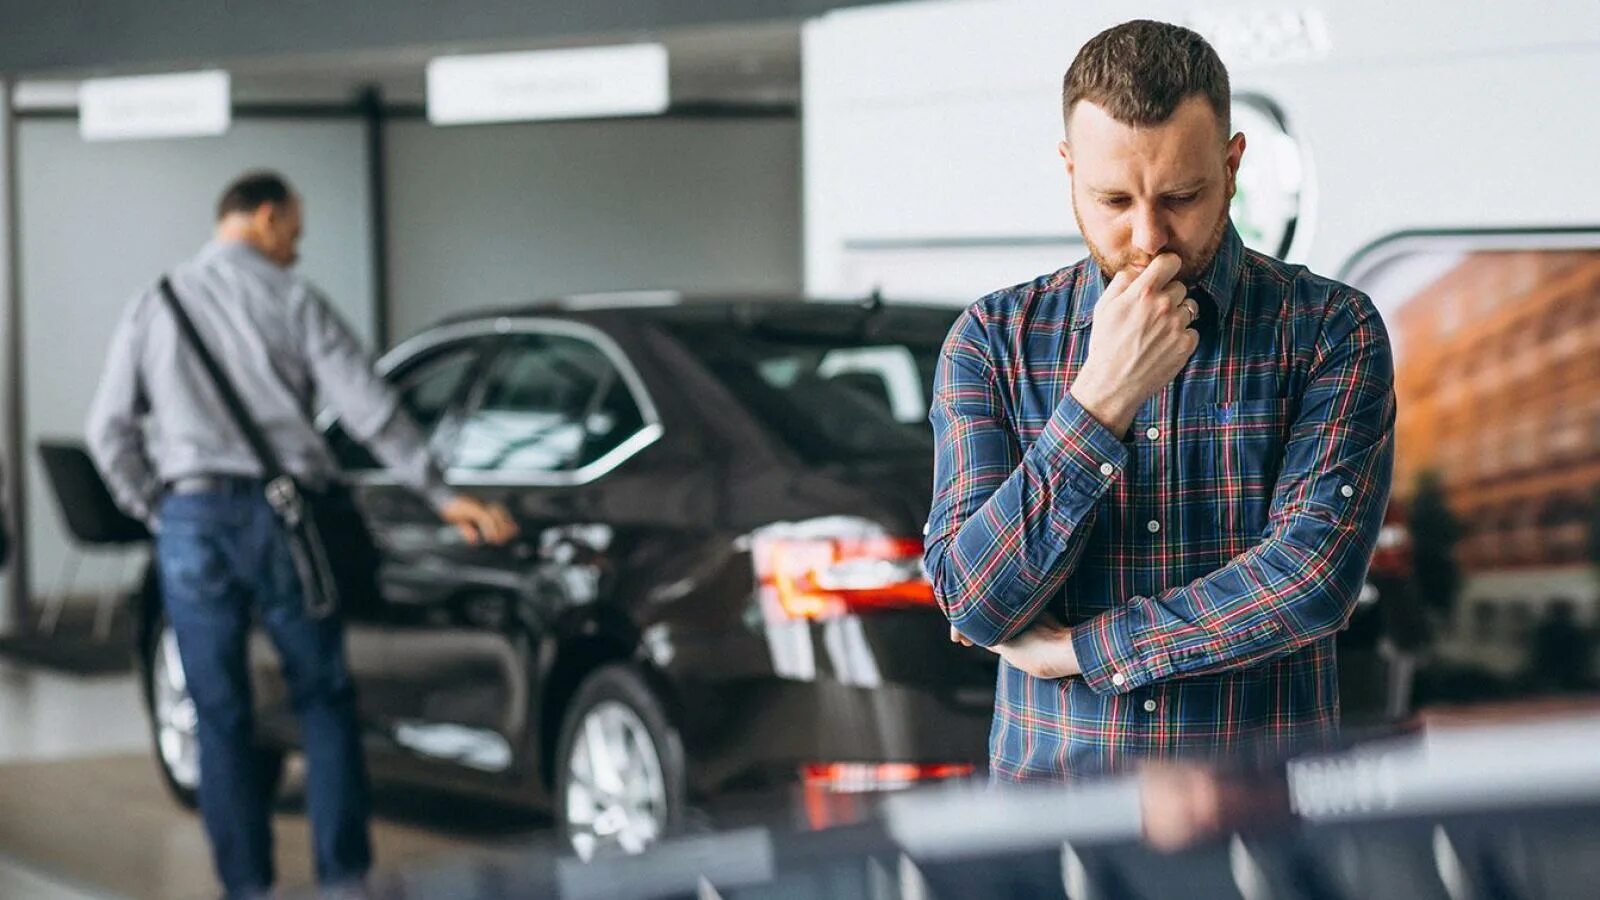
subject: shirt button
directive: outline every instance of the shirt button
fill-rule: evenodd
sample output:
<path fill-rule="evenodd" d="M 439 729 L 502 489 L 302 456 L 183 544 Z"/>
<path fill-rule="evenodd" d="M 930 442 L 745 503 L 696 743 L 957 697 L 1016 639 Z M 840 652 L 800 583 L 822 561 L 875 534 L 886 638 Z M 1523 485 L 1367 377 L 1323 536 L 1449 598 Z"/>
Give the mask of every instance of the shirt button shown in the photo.
<path fill-rule="evenodd" d="M 1345 485 L 1340 488 L 1341 495 L 1347 498 L 1353 497 L 1354 489 L 1351 485 Z"/>
<path fill-rule="evenodd" d="M 1100 471 L 1102 475 L 1109 476 L 1113 475 L 1115 471 L 1115 467 L 1109 463 L 1103 463 L 1100 467 Z"/>
<path fill-rule="evenodd" d="M 1148 699 L 1144 701 L 1143 706 L 1144 711 L 1154 713 L 1157 708 L 1157 703 L 1152 699 Z"/>
<path fill-rule="evenodd" d="M 1149 440 L 1157 440 L 1160 436 L 1160 430 L 1156 427 L 1151 427 L 1147 430 L 1146 435 Z"/>
<path fill-rule="evenodd" d="M 1112 674 L 1111 680 L 1112 684 L 1120 687 L 1126 683 L 1126 678 L 1121 672 Z"/>
<path fill-rule="evenodd" d="M 1147 523 L 1146 528 L 1152 534 L 1160 532 L 1161 527 L 1160 523 L 1156 520 L 1151 520 Z"/>

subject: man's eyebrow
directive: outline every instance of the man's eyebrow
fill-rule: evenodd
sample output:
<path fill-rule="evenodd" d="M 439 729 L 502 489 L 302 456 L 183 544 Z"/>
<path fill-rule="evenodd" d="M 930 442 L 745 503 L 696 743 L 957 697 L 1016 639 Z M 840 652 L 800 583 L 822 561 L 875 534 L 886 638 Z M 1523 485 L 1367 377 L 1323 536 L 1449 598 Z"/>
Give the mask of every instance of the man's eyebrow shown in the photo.
<path fill-rule="evenodd" d="M 1201 176 L 1164 189 L 1159 192 L 1163 196 L 1167 195 L 1188 193 L 1200 190 L 1210 182 L 1207 177 Z M 1099 196 L 1118 196 L 1129 195 L 1129 191 L 1122 188 L 1098 186 L 1090 186 L 1088 189 L 1090 193 Z"/>

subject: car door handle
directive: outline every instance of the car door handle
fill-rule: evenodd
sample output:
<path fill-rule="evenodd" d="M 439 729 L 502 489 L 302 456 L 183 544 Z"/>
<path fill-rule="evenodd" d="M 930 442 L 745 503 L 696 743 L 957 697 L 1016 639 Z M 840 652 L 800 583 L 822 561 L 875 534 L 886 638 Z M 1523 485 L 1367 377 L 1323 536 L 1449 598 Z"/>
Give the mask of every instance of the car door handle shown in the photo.
<path fill-rule="evenodd" d="M 437 542 L 442 546 L 446 547 L 464 545 L 466 541 L 465 537 L 455 525 L 441 525 L 436 530 L 435 534 Z"/>
<path fill-rule="evenodd" d="M 436 538 L 440 546 L 449 547 L 469 546 L 467 539 L 458 528 L 452 525 L 444 525 L 437 529 Z M 522 537 L 514 540 L 505 546 L 506 551 L 514 558 L 518 560 L 525 560 L 533 558 L 537 553 L 537 548 Z"/>

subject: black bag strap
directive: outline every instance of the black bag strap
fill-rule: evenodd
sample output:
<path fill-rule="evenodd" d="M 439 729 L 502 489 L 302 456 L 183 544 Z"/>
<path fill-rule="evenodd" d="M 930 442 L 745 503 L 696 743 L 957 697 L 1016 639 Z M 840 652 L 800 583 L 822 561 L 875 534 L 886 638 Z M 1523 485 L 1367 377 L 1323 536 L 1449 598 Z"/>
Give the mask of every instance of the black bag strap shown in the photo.
<path fill-rule="evenodd" d="M 233 385 L 207 347 L 180 301 L 167 275 L 160 279 L 159 288 L 183 335 L 203 365 L 236 425 L 246 439 L 263 470 L 263 481 L 271 482 L 283 475 L 285 471 L 258 424 L 248 411 Z"/>

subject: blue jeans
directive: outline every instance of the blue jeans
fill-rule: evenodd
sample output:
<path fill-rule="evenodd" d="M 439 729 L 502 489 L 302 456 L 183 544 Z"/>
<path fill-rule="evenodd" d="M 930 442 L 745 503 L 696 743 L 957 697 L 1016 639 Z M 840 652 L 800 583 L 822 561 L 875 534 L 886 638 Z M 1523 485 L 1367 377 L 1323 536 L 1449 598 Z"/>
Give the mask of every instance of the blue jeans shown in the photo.
<path fill-rule="evenodd" d="M 258 760 L 248 671 L 247 640 L 253 612 L 277 648 L 295 714 L 299 719 L 308 771 L 307 796 L 318 881 L 328 885 L 360 881 L 372 865 L 368 831 L 369 799 L 352 681 L 346 665 L 342 626 L 336 615 L 320 621 L 306 616 L 287 541 L 257 482 L 239 479 L 220 491 L 167 496 L 161 504 L 156 548 L 164 606 L 176 637 L 187 685 L 197 710 L 200 765 L 199 803 L 218 874 L 229 897 L 247 897 L 266 892 L 273 882 L 271 801 Z"/>

